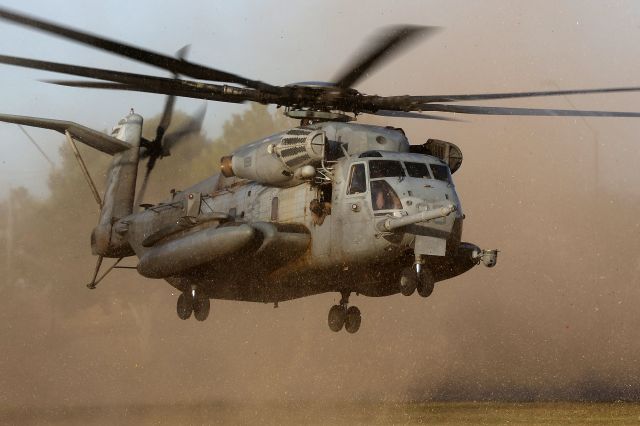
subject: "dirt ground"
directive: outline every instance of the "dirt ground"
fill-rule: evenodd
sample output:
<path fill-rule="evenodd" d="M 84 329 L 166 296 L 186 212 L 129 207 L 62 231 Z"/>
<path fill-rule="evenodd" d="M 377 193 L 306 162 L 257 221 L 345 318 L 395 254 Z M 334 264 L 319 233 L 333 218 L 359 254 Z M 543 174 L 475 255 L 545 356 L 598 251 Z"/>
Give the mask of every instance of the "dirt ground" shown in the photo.
<path fill-rule="evenodd" d="M 368 424 L 506 424 L 640 424 L 640 403 L 609 403 L 512 403 L 470 402 L 450 403 L 446 402 L 416 403 L 375 403 L 371 402 L 327 404 L 323 403 L 292 402 L 253 404 L 213 403 L 206 404 L 161 406 L 148 405 L 101 407 L 16 408 L 0 410 L 0 422 L 4 424 L 63 424 L 67 425 L 106 424 L 315 424 Z"/>

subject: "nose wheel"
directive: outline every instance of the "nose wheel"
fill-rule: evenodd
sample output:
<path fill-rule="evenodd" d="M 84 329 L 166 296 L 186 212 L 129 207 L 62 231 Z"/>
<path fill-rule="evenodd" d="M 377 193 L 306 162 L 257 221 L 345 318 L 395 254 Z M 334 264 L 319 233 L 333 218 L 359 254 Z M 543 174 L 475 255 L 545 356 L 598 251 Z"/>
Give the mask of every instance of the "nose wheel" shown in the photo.
<path fill-rule="evenodd" d="M 179 318 L 183 320 L 186 320 L 193 314 L 196 320 L 203 321 L 207 319 L 210 311 L 210 300 L 204 292 L 195 287 L 189 292 L 184 292 L 178 297 L 176 310 Z"/>
<path fill-rule="evenodd" d="M 179 318 L 183 320 L 187 320 L 191 315 L 193 311 L 193 305 L 191 295 L 187 293 L 183 293 L 178 297 L 177 304 L 177 313 Z"/>
<path fill-rule="evenodd" d="M 208 317 L 210 310 L 210 300 L 207 296 L 203 298 L 197 298 L 194 302 L 193 306 L 194 314 L 195 319 L 199 321 L 205 321 Z"/>
<path fill-rule="evenodd" d="M 415 269 L 411 267 L 407 267 L 402 270 L 400 280 L 400 292 L 405 296 L 411 296 L 415 291 L 417 287 L 417 275 Z"/>
<path fill-rule="evenodd" d="M 435 286 L 435 280 L 432 273 L 428 269 L 424 268 L 422 264 L 417 263 L 412 267 L 404 268 L 401 273 L 400 282 L 400 292 L 405 296 L 411 296 L 417 289 L 418 293 L 421 297 L 427 297 L 431 295 Z"/>
<path fill-rule="evenodd" d="M 335 332 L 339 332 L 343 327 L 347 332 L 352 334 L 357 332 L 359 330 L 361 323 L 361 311 L 355 306 L 348 307 L 349 293 L 343 293 L 340 304 L 332 306 L 329 312 L 328 319 L 328 324 L 330 329 Z"/>

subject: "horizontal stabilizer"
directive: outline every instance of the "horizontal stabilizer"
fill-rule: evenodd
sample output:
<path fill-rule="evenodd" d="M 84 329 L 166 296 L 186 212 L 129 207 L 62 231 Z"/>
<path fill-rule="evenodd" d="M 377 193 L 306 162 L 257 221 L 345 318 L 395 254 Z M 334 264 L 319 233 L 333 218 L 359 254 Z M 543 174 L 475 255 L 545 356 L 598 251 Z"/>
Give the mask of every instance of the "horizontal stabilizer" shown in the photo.
<path fill-rule="evenodd" d="M 4 114 L 0 114 L 0 121 L 35 127 L 44 128 L 54 130 L 64 134 L 67 130 L 73 138 L 93 148 L 105 153 L 112 155 L 126 150 L 132 147 L 130 144 L 100 132 L 70 121 L 58 120 L 25 116 L 21 116 Z"/>

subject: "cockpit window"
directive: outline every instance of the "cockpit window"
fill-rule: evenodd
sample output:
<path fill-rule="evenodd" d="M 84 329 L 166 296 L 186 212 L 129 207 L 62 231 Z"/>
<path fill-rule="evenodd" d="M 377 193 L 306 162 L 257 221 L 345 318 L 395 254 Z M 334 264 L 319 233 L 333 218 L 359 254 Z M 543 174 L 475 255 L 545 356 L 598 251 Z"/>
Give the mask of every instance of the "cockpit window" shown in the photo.
<path fill-rule="evenodd" d="M 429 171 L 427 165 L 424 163 L 408 162 L 404 162 L 405 166 L 407 170 L 408 176 L 416 178 L 424 178 L 429 179 L 430 177 Z"/>
<path fill-rule="evenodd" d="M 372 202 L 373 210 L 379 210 L 402 209 L 402 204 L 394 189 L 384 180 L 370 181 Z"/>
<path fill-rule="evenodd" d="M 362 193 L 366 192 L 366 181 L 365 166 L 363 163 L 353 164 L 350 171 L 349 186 L 346 194 L 353 194 Z"/>
<path fill-rule="evenodd" d="M 379 152 L 377 151 L 367 151 L 362 153 L 359 156 L 359 158 L 367 158 L 376 157 L 380 158 L 384 156 Z"/>
<path fill-rule="evenodd" d="M 404 177 L 405 175 L 404 171 L 399 161 L 385 160 L 371 160 L 369 163 L 370 177 L 371 179 L 387 177 Z"/>
<path fill-rule="evenodd" d="M 450 172 L 448 167 L 444 165 L 434 164 L 430 164 L 430 167 L 432 172 L 435 179 L 443 181 L 450 183 L 452 183 L 451 178 Z"/>

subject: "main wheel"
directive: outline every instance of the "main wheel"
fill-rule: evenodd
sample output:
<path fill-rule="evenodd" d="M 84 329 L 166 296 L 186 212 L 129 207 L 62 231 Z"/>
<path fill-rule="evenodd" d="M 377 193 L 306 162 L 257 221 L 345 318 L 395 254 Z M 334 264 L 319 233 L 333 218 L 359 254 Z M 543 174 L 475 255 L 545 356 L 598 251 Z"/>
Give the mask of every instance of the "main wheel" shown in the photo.
<path fill-rule="evenodd" d="M 345 329 L 347 332 L 352 334 L 357 332 L 359 330 L 361 323 L 361 313 L 359 309 L 354 306 L 350 306 L 346 312 L 345 325 Z"/>
<path fill-rule="evenodd" d="M 337 332 L 341 330 L 345 323 L 346 315 L 346 311 L 344 307 L 340 305 L 335 305 L 331 307 L 328 316 L 328 323 L 329 327 L 332 331 Z"/>
<path fill-rule="evenodd" d="M 177 303 L 177 313 L 179 318 L 183 320 L 188 319 L 191 315 L 193 311 L 193 303 L 191 295 L 183 293 L 179 296 Z"/>
<path fill-rule="evenodd" d="M 423 269 L 420 273 L 417 286 L 418 294 L 423 297 L 427 297 L 431 295 L 434 289 L 435 283 L 434 277 L 430 271 Z"/>
<path fill-rule="evenodd" d="M 401 273 L 400 284 L 400 292 L 405 296 L 411 296 L 416 289 L 417 285 L 417 278 L 415 270 L 411 266 L 403 269 Z"/>
<path fill-rule="evenodd" d="M 195 319 L 199 321 L 203 321 L 207 319 L 210 311 L 210 300 L 208 297 L 204 298 L 200 297 L 195 300 L 193 305 L 194 315 Z"/>

